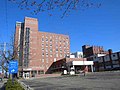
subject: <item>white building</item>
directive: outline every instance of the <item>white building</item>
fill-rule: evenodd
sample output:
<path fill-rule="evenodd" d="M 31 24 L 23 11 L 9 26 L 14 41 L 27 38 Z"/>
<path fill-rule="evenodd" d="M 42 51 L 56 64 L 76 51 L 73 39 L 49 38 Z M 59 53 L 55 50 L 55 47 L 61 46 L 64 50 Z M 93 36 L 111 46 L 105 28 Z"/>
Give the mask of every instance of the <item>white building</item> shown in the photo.
<path fill-rule="evenodd" d="M 69 61 L 71 62 L 67 62 L 68 71 L 71 72 L 73 73 L 71 74 L 75 74 L 75 71 L 82 70 L 83 71 L 87 68 L 88 68 L 89 65 L 91 69 L 91 72 L 95 71 L 93 69 L 93 61 Z"/>
<path fill-rule="evenodd" d="M 75 58 L 82 58 L 83 56 L 83 52 L 80 52 L 78 51 L 74 53 L 71 53 L 72 56 L 73 54 Z"/>

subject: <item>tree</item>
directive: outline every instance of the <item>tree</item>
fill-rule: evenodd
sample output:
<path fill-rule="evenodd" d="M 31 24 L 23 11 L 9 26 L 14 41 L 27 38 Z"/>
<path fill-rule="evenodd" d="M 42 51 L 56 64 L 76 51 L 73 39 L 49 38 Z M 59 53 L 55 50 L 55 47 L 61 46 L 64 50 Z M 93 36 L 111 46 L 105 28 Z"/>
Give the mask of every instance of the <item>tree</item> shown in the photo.
<path fill-rule="evenodd" d="M 6 51 L 1 51 L 0 55 L 1 57 L 1 64 L 0 64 L 4 71 L 5 70 L 7 73 L 8 69 L 8 64 L 10 59 L 11 61 L 13 57 L 12 52 L 13 51 L 8 50 Z"/>
<path fill-rule="evenodd" d="M 53 10 L 56 9 L 61 11 L 62 13 L 61 19 L 62 18 L 70 13 L 71 10 L 81 10 L 93 7 L 97 7 L 98 8 L 102 5 L 99 3 L 95 3 L 95 1 L 87 0 L 37 0 L 39 1 L 35 0 L 8 0 L 15 3 L 19 5 L 17 6 L 21 9 L 23 9 L 32 10 L 32 14 L 36 14 L 47 11 L 50 16 L 52 16 Z"/>
<path fill-rule="evenodd" d="M 2 67 L 3 71 L 8 72 L 8 67 L 9 61 L 15 59 L 16 58 L 15 55 L 17 52 L 17 48 L 14 47 L 14 40 L 13 39 L 15 38 L 11 37 L 11 42 L 9 43 L 1 43 L 1 44 L 0 48 L 1 46 L 0 53 L 0 66 Z"/>

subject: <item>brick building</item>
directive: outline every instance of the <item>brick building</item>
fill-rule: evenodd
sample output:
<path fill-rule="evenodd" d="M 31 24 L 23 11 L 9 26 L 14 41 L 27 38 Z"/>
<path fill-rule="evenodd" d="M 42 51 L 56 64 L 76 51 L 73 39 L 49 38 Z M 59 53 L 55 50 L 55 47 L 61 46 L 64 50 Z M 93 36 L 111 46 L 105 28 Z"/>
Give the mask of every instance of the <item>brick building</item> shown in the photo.
<path fill-rule="evenodd" d="M 87 58 L 87 60 L 95 62 L 94 63 L 94 71 L 99 71 L 114 70 L 120 70 L 120 52 L 115 52 L 114 54 L 110 48 L 108 51 L 106 51 L 102 48 L 104 47 L 98 46 L 93 46 L 86 45 L 82 46 L 83 51 L 83 55 Z"/>
<path fill-rule="evenodd" d="M 24 22 L 16 22 L 16 29 L 15 36 L 14 49 L 18 50 L 17 51 L 15 54 L 15 58 L 18 59 L 19 63 L 19 75 L 22 76 L 22 75 L 25 76 L 27 75 L 32 76 L 40 74 L 44 74 L 49 72 L 48 70 L 52 63 L 60 59 L 65 58 L 65 57 L 70 55 L 70 47 L 69 36 L 67 35 L 58 34 L 52 33 L 42 32 L 38 30 L 38 20 L 34 18 L 25 17 Z"/>
<path fill-rule="evenodd" d="M 98 54 L 108 54 L 108 52 L 104 50 L 102 46 L 93 46 L 87 45 L 83 45 L 82 48 L 83 53 L 84 57 L 88 57 Z"/>
<path fill-rule="evenodd" d="M 99 57 L 97 57 L 93 59 L 94 63 L 94 67 L 95 71 L 100 71 L 113 70 L 120 70 L 120 52 L 111 53 L 113 52 L 110 50 L 109 49 L 109 53 L 107 55 Z"/>
<path fill-rule="evenodd" d="M 87 59 L 85 58 L 72 58 L 66 57 L 68 58 L 64 58 L 57 61 L 53 63 L 49 69 L 50 69 L 50 73 L 57 73 L 55 72 L 59 73 L 63 73 L 64 69 L 65 71 L 66 69 L 69 74 L 71 70 L 71 67 L 72 69 L 73 67 L 76 74 L 79 70 L 84 71 L 85 69 L 85 72 L 92 72 L 93 65 L 93 61 L 87 61 Z"/>

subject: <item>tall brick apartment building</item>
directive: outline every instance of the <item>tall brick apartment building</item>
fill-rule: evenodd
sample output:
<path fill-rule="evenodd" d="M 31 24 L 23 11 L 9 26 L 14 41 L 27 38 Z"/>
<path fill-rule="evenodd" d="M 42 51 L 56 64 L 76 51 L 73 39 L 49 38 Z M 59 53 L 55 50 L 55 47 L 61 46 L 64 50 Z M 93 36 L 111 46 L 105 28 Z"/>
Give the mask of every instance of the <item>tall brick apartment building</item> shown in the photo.
<path fill-rule="evenodd" d="M 49 68 L 53 62 L 54 62 L 65 57 L 70 55 L 70 47 L 69 36 L 67 35 L 57 34 L 44 32 L 40 32 L 38 29 L 38 20 L 34 18 L 25 17 L 24 22 L 17 22 L 16 25 L 15 40 L 14 45 L 15 47 L 13 48 L 17 49 L 16 58 L 19 62 L 19 74 L 20 76 L 25 75 L 29 75 L 31 76 L 37 74 L 44 74 L 48 72 Z"/>

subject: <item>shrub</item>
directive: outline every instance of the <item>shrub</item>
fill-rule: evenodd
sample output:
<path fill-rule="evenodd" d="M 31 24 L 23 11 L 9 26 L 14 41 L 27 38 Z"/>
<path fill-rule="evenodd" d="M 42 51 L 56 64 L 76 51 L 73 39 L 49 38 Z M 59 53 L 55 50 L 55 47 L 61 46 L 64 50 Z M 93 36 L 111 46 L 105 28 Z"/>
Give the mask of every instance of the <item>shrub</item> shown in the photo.
<path fill-rule="evenodd" d="M 24 90 L 19 83 L 15 80 L 14 80 L 13 84 L 12 81 L 13 80 L 9 79 L 6 84 L 5 86 L 5 90 Z"/>

